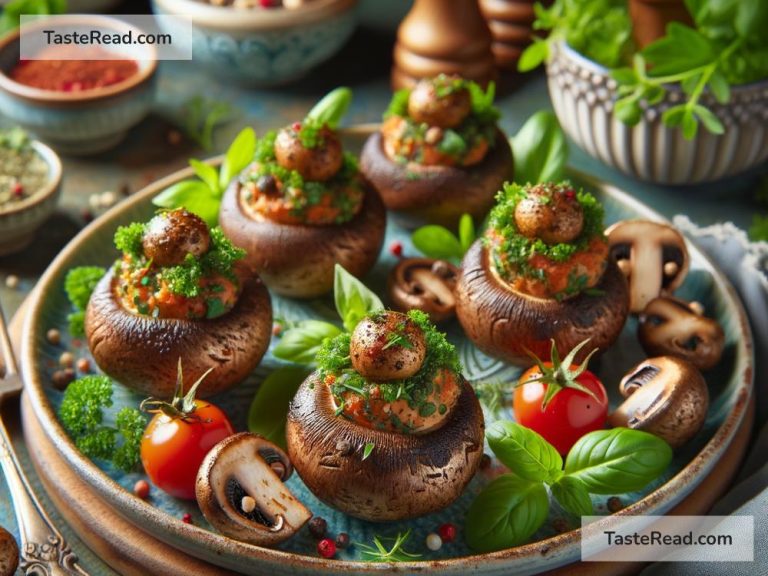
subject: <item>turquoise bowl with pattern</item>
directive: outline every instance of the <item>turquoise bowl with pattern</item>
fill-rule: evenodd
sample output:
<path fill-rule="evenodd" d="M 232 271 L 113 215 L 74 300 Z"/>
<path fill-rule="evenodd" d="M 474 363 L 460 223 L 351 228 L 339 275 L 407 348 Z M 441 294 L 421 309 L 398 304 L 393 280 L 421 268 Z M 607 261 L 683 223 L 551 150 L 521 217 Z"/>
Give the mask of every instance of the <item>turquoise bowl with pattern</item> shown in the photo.
<path fill-rule="evenodd" d="M 240 9 L 229 6 L 216 6 L 194 0 L 152 0 L 153 12 L 160 15 L 178 15 L 190 18 L 192 23 L 192 35 L 186 37 L 191 44 L 193 60 L 219 76 L 245 84 L 264 86 L 285 84 L 302 76 L 337 52 L 352 34 L 357 20 L 356 8 L 357 0 L 313 0 L 296 8 Z M 177 27 L 169 18 L 159 23 L 170 34 Z M 183 50 L 189 47 L 183 43 L 185 34 L 178 34 Z"/>
<path fill-rule="evenodd" d="M 80 92 L 64 92 L 35 88 L 13 81 L 9 74 L 20 58 L 20 32 L 16 30 L 0 39 L 0 113 L 7 117 L 61 153 L 83 155 L 101 152 L 117 145 L 126 135 L 129 129 L 140 122 L 148 113 L 154 101 L 155 91 L 156 49 L 149 45 L 137 47 L 142 58 L 137 60 L 138 72 L 118 83 L 108 86 Z M 136 29 L 128 24 L 108 16 L 82 15 L 82 25 L 96 27 L 122 33 Z"/>

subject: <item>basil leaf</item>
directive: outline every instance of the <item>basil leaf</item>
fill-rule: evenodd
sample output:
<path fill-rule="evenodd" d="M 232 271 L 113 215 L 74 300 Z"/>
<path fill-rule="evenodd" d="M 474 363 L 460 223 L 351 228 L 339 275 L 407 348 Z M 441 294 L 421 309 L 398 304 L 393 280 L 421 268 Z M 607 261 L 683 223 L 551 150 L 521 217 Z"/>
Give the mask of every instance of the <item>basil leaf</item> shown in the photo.
<path fill-rule="evenodd" d="M 285 425 L 289 404 L 301 384 L 310 372 L 305 367 L 291 366 L 285 366 L 274 371 L 261 383 L 252 401 L 248 415 L 248 431 L 259 434 L 284 449 L 286 448 Z"/>
<path fill-rule="evenodd" d="M 709 79 L 708 86 L 713 95 L 719 103 L 726 104 L 730 99 L 730 86 L 724 75 L 720 70 L 716 70 Z"/>
<path fill-rule="evenodd" d="M 459 239 L 463 254 L 469 249 L 476 238 L 476 233 L 473 219 L 472 219 L 471 215 L 464 213 L 461 217 L 459 223 Z"/>
<path fill-rule="evenodd" d="M 552 494 L 561 506 L 568 512 L 576 516 L 589 516 L 594 514 L 592 502 L 584 483 L 580 480 L 573 476 L 564 476 L 550 486 Z"/>
<path fill-rule="evenodd" d="M 634 94 L 617 101 L 614 106 L 614 112 L 617 118 L 623 123 L 631 126 L 636 125 L 640 122 L 642 115 L 642 110 L 640 106 L 636 95 Z"/>
<path fill-rule="evenodd" d="M 330 92 L 319 101 L 307 114 L 306 119 L 312 121 L 320 126 L 326 125 L 333 129 L 337 127 L 340 121 L 346 112 L 352 100 L 352 91 L 346 87 L 338 87 Z"/>
<path fill-rule="evenodd" d="M 667 443 L 658 437 L 646 432 L 624 428 L 616 428 L 609 430 L 600 430 L 586 434 L 572 447 L 566 459 L 565 474 L 581 480 L 589 492 L 595 494 L 616 494 L 640 490 L 664 471 L 672 459 L 672 450 Z"/>
<path fill-rule="evenodd" d="M 680 126 L 687 109 L 683 103 L 669 108 L 662 114 L 662 120 L 664 124 L 669 127 L 675 127 Z"/>
<path fill-rule="evenodd" d="M 204 219 L 209 226 L 217 225 L 220 201 L 212 195 L 210 188 L 204 182 L 197 180 L 184 180 L 171 186 L 153 198 L 152 203 L 157 206 L 171 209 L 183 207 Z"/>
<path fill-rule="evenodd" d="M 554 114 L 548 111 L 539 111 L 530 117 L 512 140 L 512 144 L 514 159 L 514 181 L 519 184 L 524 185 L 528 183 L 535 184 L 548 181 L 561 181 L 568 156 L 568 149 L 564 134 Z"/>
<path fill-rule="evenodd" d="M 695 137 L 698 130 L 698 122 L 696 118 L 691 110 L 686 109 L 685 113 L 683 114 L 682 121 L 682 129 L 683 137 L 687 140 L 691 140 Z"/>
<path fill-rule="evenodd" d="M 667 35 L 644 47 L 642 54 L 652 66 L 649 66 L 648 71 L 649 76 L 656 77 L 685 73 L 708 64 L 717 59 L 717 52 L 710 40 L 698 31 L 678 22 L 671 22 L 667 27 Z"/>
<path fill-rule="evenodd" d="M 351 333 L 359 321 L 365 316 L 376 311 L 385 309 L 383 304 L 377 295 L 365 286 L 362 282 L 345 270 L 338 262 L 335 266 L 334 293 L 336 309 L 346 329 Z"/>
<path fill-rule="evenodd" d="M 518 61 L 517 69 L 521 72 L 527 72 L 536 68 L 548 59 L 549 51 L 548 42 L 534 36 L 532 43 L 522 53 Z"/>
<path fill-rule="evenodd" d="M 190 166 L 194 169 L 195 173 L 210 189 L 214 195 L 218 195 L 220 191 L 217 171 L 214 167 L 210 165 L 195 159 L 190 159 L 189 162 Z"/>
<path fill-rule="evenodd" d="M 274 356 L 280 359 L 301 364 L 314 364 L 317 352 L 325 339 L 334 337 L 342 332 L 338 327 L 330 323 L 317 320 L 305 320 L 299 322 L 292 328 L 286 331 L 272 352 Z"/>
<path fill-rule="evenodd" d="M 486 431 L 486 437 L 490 447 L 499 460 L 518 476 L 526 480 L 552 483 L 562 476 L 563 460 L 554 447 L 536 432 L 519 424 L 510 421 L 500 420 L 491 424 Z"/>
<path fill-rule="evenodd" d="M 252 127 L 246 127 L 236 137 L 225 154 L 225 158 L 220 170 L 219 179 L 219 190 L 224 191 L 232 179 L 240 173 L 254 158 L 256 146 L 256 134 Z"/>
<path fill-rule="evenodd" d="M 431 258 L 453 260 L 461 260 L 464 254 L 464 250 L 459 239 L 447 229 L 438 225 L 426 225 L 415 230 L 412 234 L 411 239 L 415 247 L 425 255 Z"/>
<path fill-rule="evenodd" d="M 694 108 L 694 112 L 704 125 L 708 131 L 714 134 L 723 134 L 725 130 L 723 124 L 716 115 L 707 108 L 697 104 Z"/>
<path fill-rule="evenodd" d="M 549 499 L 544 485 L 540 482 L 532 482 L 511 474 L 505 474 L 497 478 L 486 487 L 471 504 L 466 517 L 465 529 L 466 541 L 470 548 L 477 552 L 487 552 L 515 546 L 524 542 L 539 529 L 546 519 L 549 511 Z"/>

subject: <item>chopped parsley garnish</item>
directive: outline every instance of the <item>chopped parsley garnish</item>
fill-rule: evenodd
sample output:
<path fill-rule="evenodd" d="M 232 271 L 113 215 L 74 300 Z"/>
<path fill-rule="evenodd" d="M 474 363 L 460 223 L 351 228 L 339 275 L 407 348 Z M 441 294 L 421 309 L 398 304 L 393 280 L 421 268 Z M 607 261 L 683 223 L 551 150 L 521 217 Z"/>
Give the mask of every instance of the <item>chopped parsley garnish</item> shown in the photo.
<path fill-rule="evenodd" d="M 378 388 L 379 393 L 383 399 L 390 402 L 404 398 L 412 408 L 417 408 L 421 416 L 429 416 L 441 408 L 427 399 L 435 389 L 434 379 L 439 369 L 447 369 L 454 373 L 461 373 L 461 367 L 455 347 L 446 340 L 445 335 L 437 330 L 432 324 L 427 314 L 417 310 L 410 310 L 407 315 L 423 331 L 426 347 L 426 354 L 423 364 L 417 373 L 406 379 L 393 381 L 370 383 L 352 368 L 350 356 L 350 334 L 346 332 L 324 342 L 317 355 L 317 364 L 320 374 L 320 378 L 324 380 L 329 376 L 333 377 L 331 390 L 339 405 L 343 404 L 343 394 L 348 391 L 367 398 L 374 387 Z M 401 336 L 395 332 L 395 336 L 387 338 L 388 343 L 398 340 L 397 344 L 402 345 Z M 398 429 L 405 431 L 409 429 L 406 423 L 398 422 Z M 396 417 L 392 415 L 393 422 Z"/>
<path fill-rule="evenodd" d="M 118 228 L 115 234 L 114 239 L 115 246 L 123 253 L 139 259 L 143 257 L 142 237 L 143 237 L 146 225 L 145 223 L 134 222 L 126 226 L 122 226 Z"/>
<path fill-rule="evenodd" d="M 511 272 L 530 278 L 542 278 L 543 271 L 529 263 L 534 256 L 539 255 L 555 262 L 566 262 L 576 253 L 587 248 L 592 239 L 603 235 L 603 223 L 604 209 L 594 196 L 582 190 L 576 191 L 576 197 L 583 210 L 583 229 L 578 238 L 572 243 L 559 243 L 550 245 L 539 239 L 531 239 L 521 234 L 516 226 L 514 214 L 518 203 L 528 195 L 530 187 L 505 182 L 504 188 L 497 196 L 497 203 L 489 215 L 488 233 L 482 238 L 485 246 L 491 248 L 494 266 L 503 277 L 508 279 Z M 566 291 L 566 295 L 578 293 L 582 289 L 586 278 L 582 276 L 569 277 L 569 287 Z M 570 183 L 564 182 L 553 186 L 553 193 L 564 188 L 570 188 Z M 501 238 L 500 243 L 491 237 Z"/>
<path fill-rule="evenodd" d="M 68 298 L 74 310 L 67 318 L 69 323 L 69 331 L 74 336 L 80 336 L 84 335 L 84 326 L 85 312 L 91 295 L 97 284 L 106 272 L 105 268 L 89 266 L 72 268 L 66 275 L 64 286 Z"/>

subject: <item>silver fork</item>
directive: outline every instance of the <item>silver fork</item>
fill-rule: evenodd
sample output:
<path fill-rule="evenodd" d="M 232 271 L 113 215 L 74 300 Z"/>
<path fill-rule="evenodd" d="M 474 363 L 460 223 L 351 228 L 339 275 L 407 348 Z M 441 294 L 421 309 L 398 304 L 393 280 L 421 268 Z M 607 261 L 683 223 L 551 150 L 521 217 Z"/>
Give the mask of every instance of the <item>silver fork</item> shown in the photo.
<path fill-rule="evenodd" d="M 0 347 L 5 368 L 5 375 L 0 380 L 0 465 L 10 491 L 20 535 L 20 558 L 19 567 L 24 575 L 43 576 L 88 575 L 79 565 L 78 559 L 46 513 L 32 490 L 15 453 L 7 430 L 2 420 L 2 408 L 4 400 L 17 397 L 21 391 L 23 386 L 17 367 L 1 307 L 0 308 Z"/>

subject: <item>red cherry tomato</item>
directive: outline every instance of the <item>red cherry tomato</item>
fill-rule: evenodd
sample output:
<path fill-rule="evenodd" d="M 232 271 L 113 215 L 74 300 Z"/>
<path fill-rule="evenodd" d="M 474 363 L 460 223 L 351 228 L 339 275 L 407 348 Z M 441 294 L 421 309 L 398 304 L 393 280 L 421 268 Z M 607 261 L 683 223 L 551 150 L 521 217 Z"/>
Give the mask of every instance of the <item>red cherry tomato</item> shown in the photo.
<path fill-rule="evenodd" d="M 161 412 L 155 414 L 146 429 L 141 442 L 141 458 L 145 471 L 156 486 L 175 497 L 187 499 L 195 499 L 195 483 L 198 470 L 205 456 L 214 445 L 234 433 L 234 429 L 224 412 L 214 405 L 200 400 L 194 400 L 195 410 L 184 416 L 173 417 Z"/>
<path fill-rule="evenodd" d="M 566 455 L 575 442 L 587 433 L 604 427 L 608 410 L 608 398 L 604 387 L 597 377 L 587 369 L 575 378 L 576 382 L 592 392 L 593 396 L 576 388 L 566 386 L 562 388 L 550 399 L 544 409 L 542 405 L 548 384 L 537 381 L 528 381 L 541 376 L 540 366 L 534 366 L 526 371 L 520 378 L 520 385 L 514 390 L 513 409 L 517 422 L 537 432 L 555 447 L 561 455 Z M 546 368 L 552 367 L 552 362 L 543 362 Z M 570 370 L 576 370 L 579 366 L 571 365 Z"/>

